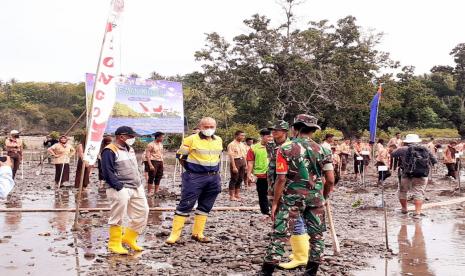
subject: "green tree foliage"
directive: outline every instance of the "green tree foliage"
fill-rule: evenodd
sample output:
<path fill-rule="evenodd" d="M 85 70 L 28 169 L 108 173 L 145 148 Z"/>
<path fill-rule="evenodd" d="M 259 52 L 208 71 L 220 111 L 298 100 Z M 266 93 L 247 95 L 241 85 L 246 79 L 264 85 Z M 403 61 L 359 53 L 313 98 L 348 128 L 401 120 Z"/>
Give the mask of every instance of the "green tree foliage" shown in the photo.
<path fill-rule="evenodd" d="M 53 130 L 66 130 L 84 110 L 85 97 L 84 92 L 84 84 L 58 83 L 21 82 L 14 79 L 4 83 L 0 81 L 0 115 L 2 118 L 1 131 L 6 132 L 14 128 L 19 130 L 27 134 L 32 134 L 39 133 L 44 134 Z"/>
<path fill-rule="evenodd" d="M 305 30 L 299 30 L 294 27 L 295 17 L 293 13 L 296 1 L 286 1 L 285 9 L 286 21 L 275 28 L 266 16 L 256 14 L 243 22 L 250 32 L 235 36 L 232 42 L 227 41 L 217 33 L 208 34 L 206 47 L 195 54 L 196 58 L 203 63 L 203 73 L 198 76 L 197 87 L 217 99 L 231 99 L 237 110 L 232 119 L 237 122 L 258 124 L 262 126 L 275 119 L 290 119 L 299 113 L 311 113 L 323 119 L 321 124 L 335 126 L 348 135 L 365 127 L 368 112 L 366 101 L 372 93 L 373 87 L 371 80 L 380 68 L 393 67 L 397 65 L 389 59 L 388 55 L 374 49 L 382 35 L 376 34 L 364 34 L 356 23 L 356 19 L 351 16 L 339 20 L 336 25 L 332 25 L 327 21 L 311 22 Z"/>
<path fill-rule="evenodd" d="M 147 147 L 148 143 L 143 141 L 139 139 L 136 139 L 136 140 L 132 147 L 134 148 L 135 152 L 139 153 L 145 151 L 146 147 Z"/>
<path fill-rule="evenodd" d="M 245 124 L 233 123 L 235 124 L 231 125 L 228 129 L 222 128 L 217 129 L 216 134 L 220 136 L 223 140 L 223 143 L 225 147 L 232 141 L 234 140 L 234 135 L 236 131 L 240 130 L 245 132 L 247 138 L 248 137 L 257 139 L 260 138 L 259 131 L 255 125 L 251 124 Z"/>
<path fill-rule="evenodd" d="M 290 122 L 294 116 L 300 113 L 309 113 L 315 115 L 323 129 L 337 129 L 342 132 L 340 136 L 349 137 L 366 132 L 368 127 L 369 105 L 379 83 L 384 83 L 378 116 L 379 137 L 389 136 L 396 130 L 435 128 L 454 128 L 465 139 L 465 43 L 459 44 L 449 52 L 455 62 L 454 66 L 437 65 L 432 68 L 430 74 L 416 75 L 414 66 L 404 66 L 396 76 L 382 73 L 400 67 L 399 63 L 390 59 L 389 54 L 377 49 L 383 34 L 365 31 L 359 26 L 355 17 L 349 15 L 334 22 L 322 19 L 305 18 L 306 25 L 298 24 L 294 12 L 298 10 L 298 0 L 282 0 L 284 15 L 282 22 L 273 22 L 265 15 L 256 14 L 243 21 L 246 31 L 235 34 L 230 41 L 217 32 L 207 34 L 205 47 L 194 53 L 195 59 L 201 64 L 202 70 L 181 76 L 163 76 L 153 71 L 150 79 L 163 79 L 182 82 L 184 88 L 185 114 L 191 130 L 204 115 L 214 117 L 218 123 L 218 133 L 229 143 L 235 130 L 243 128 L 248 134 L 258 135 L 255 130 L 268 126 L 277 119 L 284 119 Z M 14 128 L 27 133 L 47 133 L 53 130 L 65 131 L 83 111 L 85 103 L 84 84 L 18 82 L 15 78 L 5 82 L 0 82 L 0 114 L 2 122 L 0 131 L 5 132 Z M 137 115 L 127 108 L 117 105 L 115 115 Z"/>
<path fill-rule="evenodd" d="M 51 129 L 55 129 L 63 132 L 67 130 L 71 125 L 74 121 L 76 119 L 70 110 L 62 108 L 51 108 L 47 110 L 45 115 L 48 125 Z"/>

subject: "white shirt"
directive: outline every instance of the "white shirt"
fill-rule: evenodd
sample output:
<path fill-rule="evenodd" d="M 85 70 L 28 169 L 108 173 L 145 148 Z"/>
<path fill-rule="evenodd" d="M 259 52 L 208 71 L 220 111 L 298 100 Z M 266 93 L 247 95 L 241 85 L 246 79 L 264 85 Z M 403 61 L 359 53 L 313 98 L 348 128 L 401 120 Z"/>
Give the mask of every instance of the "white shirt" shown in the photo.
<path fill-rule="evenodd" d="M 325 141 L 320 145 L 323 147 L 331 151 L 331 144 L 330 144 L 326 141 Z"/>
<path fill-rule="evenodd" d="M 0 166 L 0 198 L 6 198 L 13 188 L 15 184 L 13 179 L 12 176 L 12 168 L 9 166 Z"/>

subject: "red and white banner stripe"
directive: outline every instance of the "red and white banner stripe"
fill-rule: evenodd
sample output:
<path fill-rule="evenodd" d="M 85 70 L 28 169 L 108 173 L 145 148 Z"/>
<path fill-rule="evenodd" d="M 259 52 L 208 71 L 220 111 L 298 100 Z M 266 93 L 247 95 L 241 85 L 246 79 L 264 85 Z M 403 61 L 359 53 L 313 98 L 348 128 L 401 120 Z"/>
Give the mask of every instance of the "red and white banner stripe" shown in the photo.
<path fill-rule="evenodd" d="M 115 49 L 118 44 L 115 40 L 117 37 L 117 31 L 120 27 L 121 16 L 124 9 L 124 0 L 112 0 L 110 12 L 106 25 L 105 32 L 98 64 L 92 99 L 92 104 L 89 110 L 89 116 L 86 145 L 84 155 L 84 160 L 90 165 L 95 164 L 99 152 L 102 139 L 116 99 L 116 90 L 115 83 L 117 79 L 115 67 L 115 57 L 117 52 Z"/>

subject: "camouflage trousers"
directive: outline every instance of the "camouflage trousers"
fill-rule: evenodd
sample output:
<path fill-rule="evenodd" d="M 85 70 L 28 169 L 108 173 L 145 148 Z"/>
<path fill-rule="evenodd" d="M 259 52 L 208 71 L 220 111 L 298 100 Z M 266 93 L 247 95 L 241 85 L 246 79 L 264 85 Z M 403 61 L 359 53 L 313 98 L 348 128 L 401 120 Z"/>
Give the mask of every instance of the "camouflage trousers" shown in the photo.
<path fill-rule="evenodd" d="M 275 220 L 270 244 L 267 248 L 264 262 L 278 264 L 285 252 L 284 247 L 288 241 L 300 217 L 302 218 L 306 227 L 308 235 L 310 236 L 310 244 L 309 261 L 320 263 L 324 250 L 324 239 L 323 234 L 326 230 L 325 215 L 325 210 L 323 205 L 319 206 L 315 206 L 309 203 L 305 196 L 292 194 L 294 195 L 283 195 Z"/>

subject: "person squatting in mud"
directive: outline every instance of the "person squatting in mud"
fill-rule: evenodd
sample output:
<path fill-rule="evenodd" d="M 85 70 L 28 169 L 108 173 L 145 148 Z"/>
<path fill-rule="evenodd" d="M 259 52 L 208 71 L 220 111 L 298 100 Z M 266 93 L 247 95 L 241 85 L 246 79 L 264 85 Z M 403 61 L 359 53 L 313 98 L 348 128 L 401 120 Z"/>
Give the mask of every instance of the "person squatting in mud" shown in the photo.
<path fill-rule="evenodd" d="M 303 218 L 310 240 L 310 249 L 309 258 L 306 266 L 305 275 L 316 275 L 319 267 L 325 246 L 323 234 L 326 229 L 324 204 L 334 184 L 334 171 L 330 152 L 320 146 L 311 139 L 314 132 L 319 129 L 316 118 L 305 114 L 296 116 L 293 126 L 298 136 L 290 144 L 286 144 L 278 149 L 276 165 L 277 180 L 274 186 L 274 196 L 271 214 L 274 223 L 271 244 L 267 247 L 262 268 L 260 275 L 272 275 L 275 269 L 284 253 L 284 246 L 290 235 L 291 229 L 293 229 L 299 216 Z"/>

